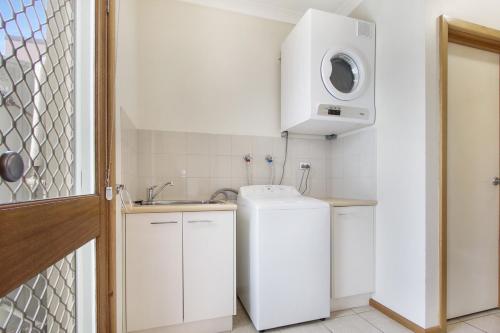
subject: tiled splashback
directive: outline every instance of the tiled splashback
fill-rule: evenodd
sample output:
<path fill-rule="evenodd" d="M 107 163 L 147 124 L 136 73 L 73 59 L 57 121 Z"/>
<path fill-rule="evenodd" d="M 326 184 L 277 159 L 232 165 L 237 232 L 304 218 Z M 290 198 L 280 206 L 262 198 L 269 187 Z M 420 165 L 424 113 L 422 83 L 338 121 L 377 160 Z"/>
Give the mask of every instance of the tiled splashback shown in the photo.
<path fill-rule="evenodd" d="M 122 181 L 127 187 L 134 200 L 145 199 L 147 186 L 173 181 L 175 186 L 166 188 L 159 199 L 206 199 L 216 190 L 223 187 L 238 188 L 247 184 L 247 168 L 243 158 L 246 154 L 250 154 L 253 159 L 249 170 L 252 184 L 269 184 L 272 176 L 271 169 L 265 160 L 266 155 L 271 155 L 274 160 L 273 166 L 274 172 L 273 183 L 277 184 L 280 180 L 285 152 L 285 139 L 274 137 L 246 136 L 143 130 L 137 130 L 123 112 L 121 123 Z M 318 138 L 296 138 L 292 136 L 289 140 L 287 164 L 283 184 L 299 187 L 303 171 L 299 169 L 299 162 L 309 162 L 312 166 L 306 194 L 315 197 L 327 197 L 331 196 L 362 199 L 376 199 L 376 130 L 372 128 L 331 141 Z"/>
<path fill-rule="evenodd" d="M 329 162 L 331 166 L 327 175 L 330 186 L 330 196 L 336 197 L 377 200 L 377 161 L 376 157 L 377 147 L 377 140 L 376 129 L 372 127 L 359 132 L 343 136 L 331 142 L 330 158 Z"/>
<path fill-rule="evenodd" d="M 285 139 L 281 138 L 250 136 L 226 135 L 140 130 L 138 130 L 138 183 L 142 192 L 136 193 L 138 198 L 144 198 L 146 187 L 172 180 L 176 186 L 166 189 L 159 197 L 163 199 L 207 199 L 216 190 L 224 187 L 237 188 L 248 184 L 247 171 L 252 184 L 269 184 L 274 177 L 274 185 L 280 181 L 285 151 Z M 329 145 L 327 141 L 319 139 L 300 139 L 290 138 L 288 159 L 282 184 L 298 186 L 303 172 L 299 167 L 299 162 L 310 162 L 312 166 L 309 181 L 309 187 L 306 193 L 313 196 L 323 196 L 327 195 L 326 174 L 327 153 Z M 248 167 L 243 158 L 248 154 L 252 155 L 252 162 Z M 267 155 L 273 156 L 274 161 L 272 167 L 264 160 Z"/>
<path fill-rule="evenodd" d="M 138 167 L 138 131 L 135 127 L 130 119 L 125 112 L 121 111 L 120 114 L 120 129 L 121 138 L 120 142 L 121 146 L 121 179 L 118 180 L 122 183 L 126 185 L 127 189 L 133 198 L 135 198 L 139 192 Z"/>
<path fill-rule="evenodd" d="M 272 137 L 224 135 L 143 130 L 135 130 L 126 116 L 122 116 L 122 182 L 125 183 L 134 200 L 145 198 L 147 186 L 173 181 L 175 186 L 166 188 L 159 198 L 164 199 L 206 199 L 216 190 L 224 187 L 237 188 L 248 184 L 247 175 L 247 166 L 244 160 L 245 154 L 250 154 L 253 159 L 248 171 L 252 184 L 269 184 L 273 177 L 273 183 L 277 184 L 281 178 L 285 149 L 285 139 Z M 288 159 L 282 184 L 298 186 L 303 172 L 299 168 L 299 162 L 308 162 L 312 165 L 306 193 L 313 196 L 323 197 L 328 195 L 328 190 L 326 172 L 330 143 L 321 139 L 305 139 L 289 138 Z M 270 154 L 274 160 L 272 169 L 264 158 Z"/>

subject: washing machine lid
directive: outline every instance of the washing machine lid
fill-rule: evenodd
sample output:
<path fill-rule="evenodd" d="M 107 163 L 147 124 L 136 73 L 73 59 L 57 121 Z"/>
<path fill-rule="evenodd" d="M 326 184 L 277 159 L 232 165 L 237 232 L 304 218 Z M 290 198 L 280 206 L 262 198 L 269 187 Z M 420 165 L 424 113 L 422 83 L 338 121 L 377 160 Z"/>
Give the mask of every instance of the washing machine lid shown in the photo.
<path fill-rule="evenodd" d="M 256 185 L 241 187 L 240 190 L 239 195 L 241 199 L 246 201 L 251 206 L 260 210 L 268 209 L 279 210 L 306 209 L 329 208 L 329 204 L 320 200 L 303 196 L 297 191 L 295 187 L 290 186 L 272 185 Z"/>
<path fill-rule="evenodd" d="M 293 210 L 316 209 L 330 209 L 330 205 L 324 201 L 308 197 L 301 196 L 294 198 L 269 198 L 255 199 L 249 200 L 252 206 L 260 211 L 265 210 Z"/>

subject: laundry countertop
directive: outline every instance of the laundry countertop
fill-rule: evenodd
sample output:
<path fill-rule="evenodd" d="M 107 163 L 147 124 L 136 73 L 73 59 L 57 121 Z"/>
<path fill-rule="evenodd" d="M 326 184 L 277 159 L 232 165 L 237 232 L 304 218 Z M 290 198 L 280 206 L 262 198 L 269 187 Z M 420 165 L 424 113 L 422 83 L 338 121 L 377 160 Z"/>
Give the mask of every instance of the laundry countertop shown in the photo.
<path fill-rule="evenodd" d="M 235 211 L 237 208 L 237 204 L 230 202 L 221 202 L 223 203 L 211 204 L 199 204 L 159 205 L 142 206 L 140 205 L 130 205 L 123 209 L 121 213 L 128 214 L 160 213 L 179 212 L 194 212 L 217 211 Z"/>
<path fill-rule="evenodd" d="M 361 200 L 357 199 L 335 198 L 324 198 L 321 200 L 328 202 L 331 206 L 335 207 L 339 207 L 360 206 L 375 206 L 377 205 L 377 201 L 373 200 Z"/>

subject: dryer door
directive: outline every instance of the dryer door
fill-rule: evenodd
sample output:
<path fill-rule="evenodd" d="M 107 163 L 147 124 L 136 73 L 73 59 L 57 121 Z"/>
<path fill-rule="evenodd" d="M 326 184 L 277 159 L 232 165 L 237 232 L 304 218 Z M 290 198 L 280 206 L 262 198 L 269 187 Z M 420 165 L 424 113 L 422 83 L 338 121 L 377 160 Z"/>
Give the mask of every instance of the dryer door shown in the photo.
<path fill-rule="evenodd" d="M 362 93 L 364 84 L 366 80 L 365 67 L 360 58 L 355 53 L 345 50 L 330 50 L 324 56 L 321 67 L 322 79 L 326 88 L 335 98 L 346 101 L 352 100 L 358 97 Z"/>

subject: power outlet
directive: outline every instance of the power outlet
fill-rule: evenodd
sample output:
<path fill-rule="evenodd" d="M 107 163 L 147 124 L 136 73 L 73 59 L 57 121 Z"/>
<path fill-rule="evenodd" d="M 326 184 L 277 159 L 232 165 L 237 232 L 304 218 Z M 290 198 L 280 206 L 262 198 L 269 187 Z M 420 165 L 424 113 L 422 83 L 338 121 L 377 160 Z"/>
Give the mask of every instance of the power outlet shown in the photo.
<path fill-rule="evenodd" d="M 311 167 L 311 163 L 307 162 L 300 162 L 299 165 L 299 169 L 301 170 L 310 169 Z"/>

